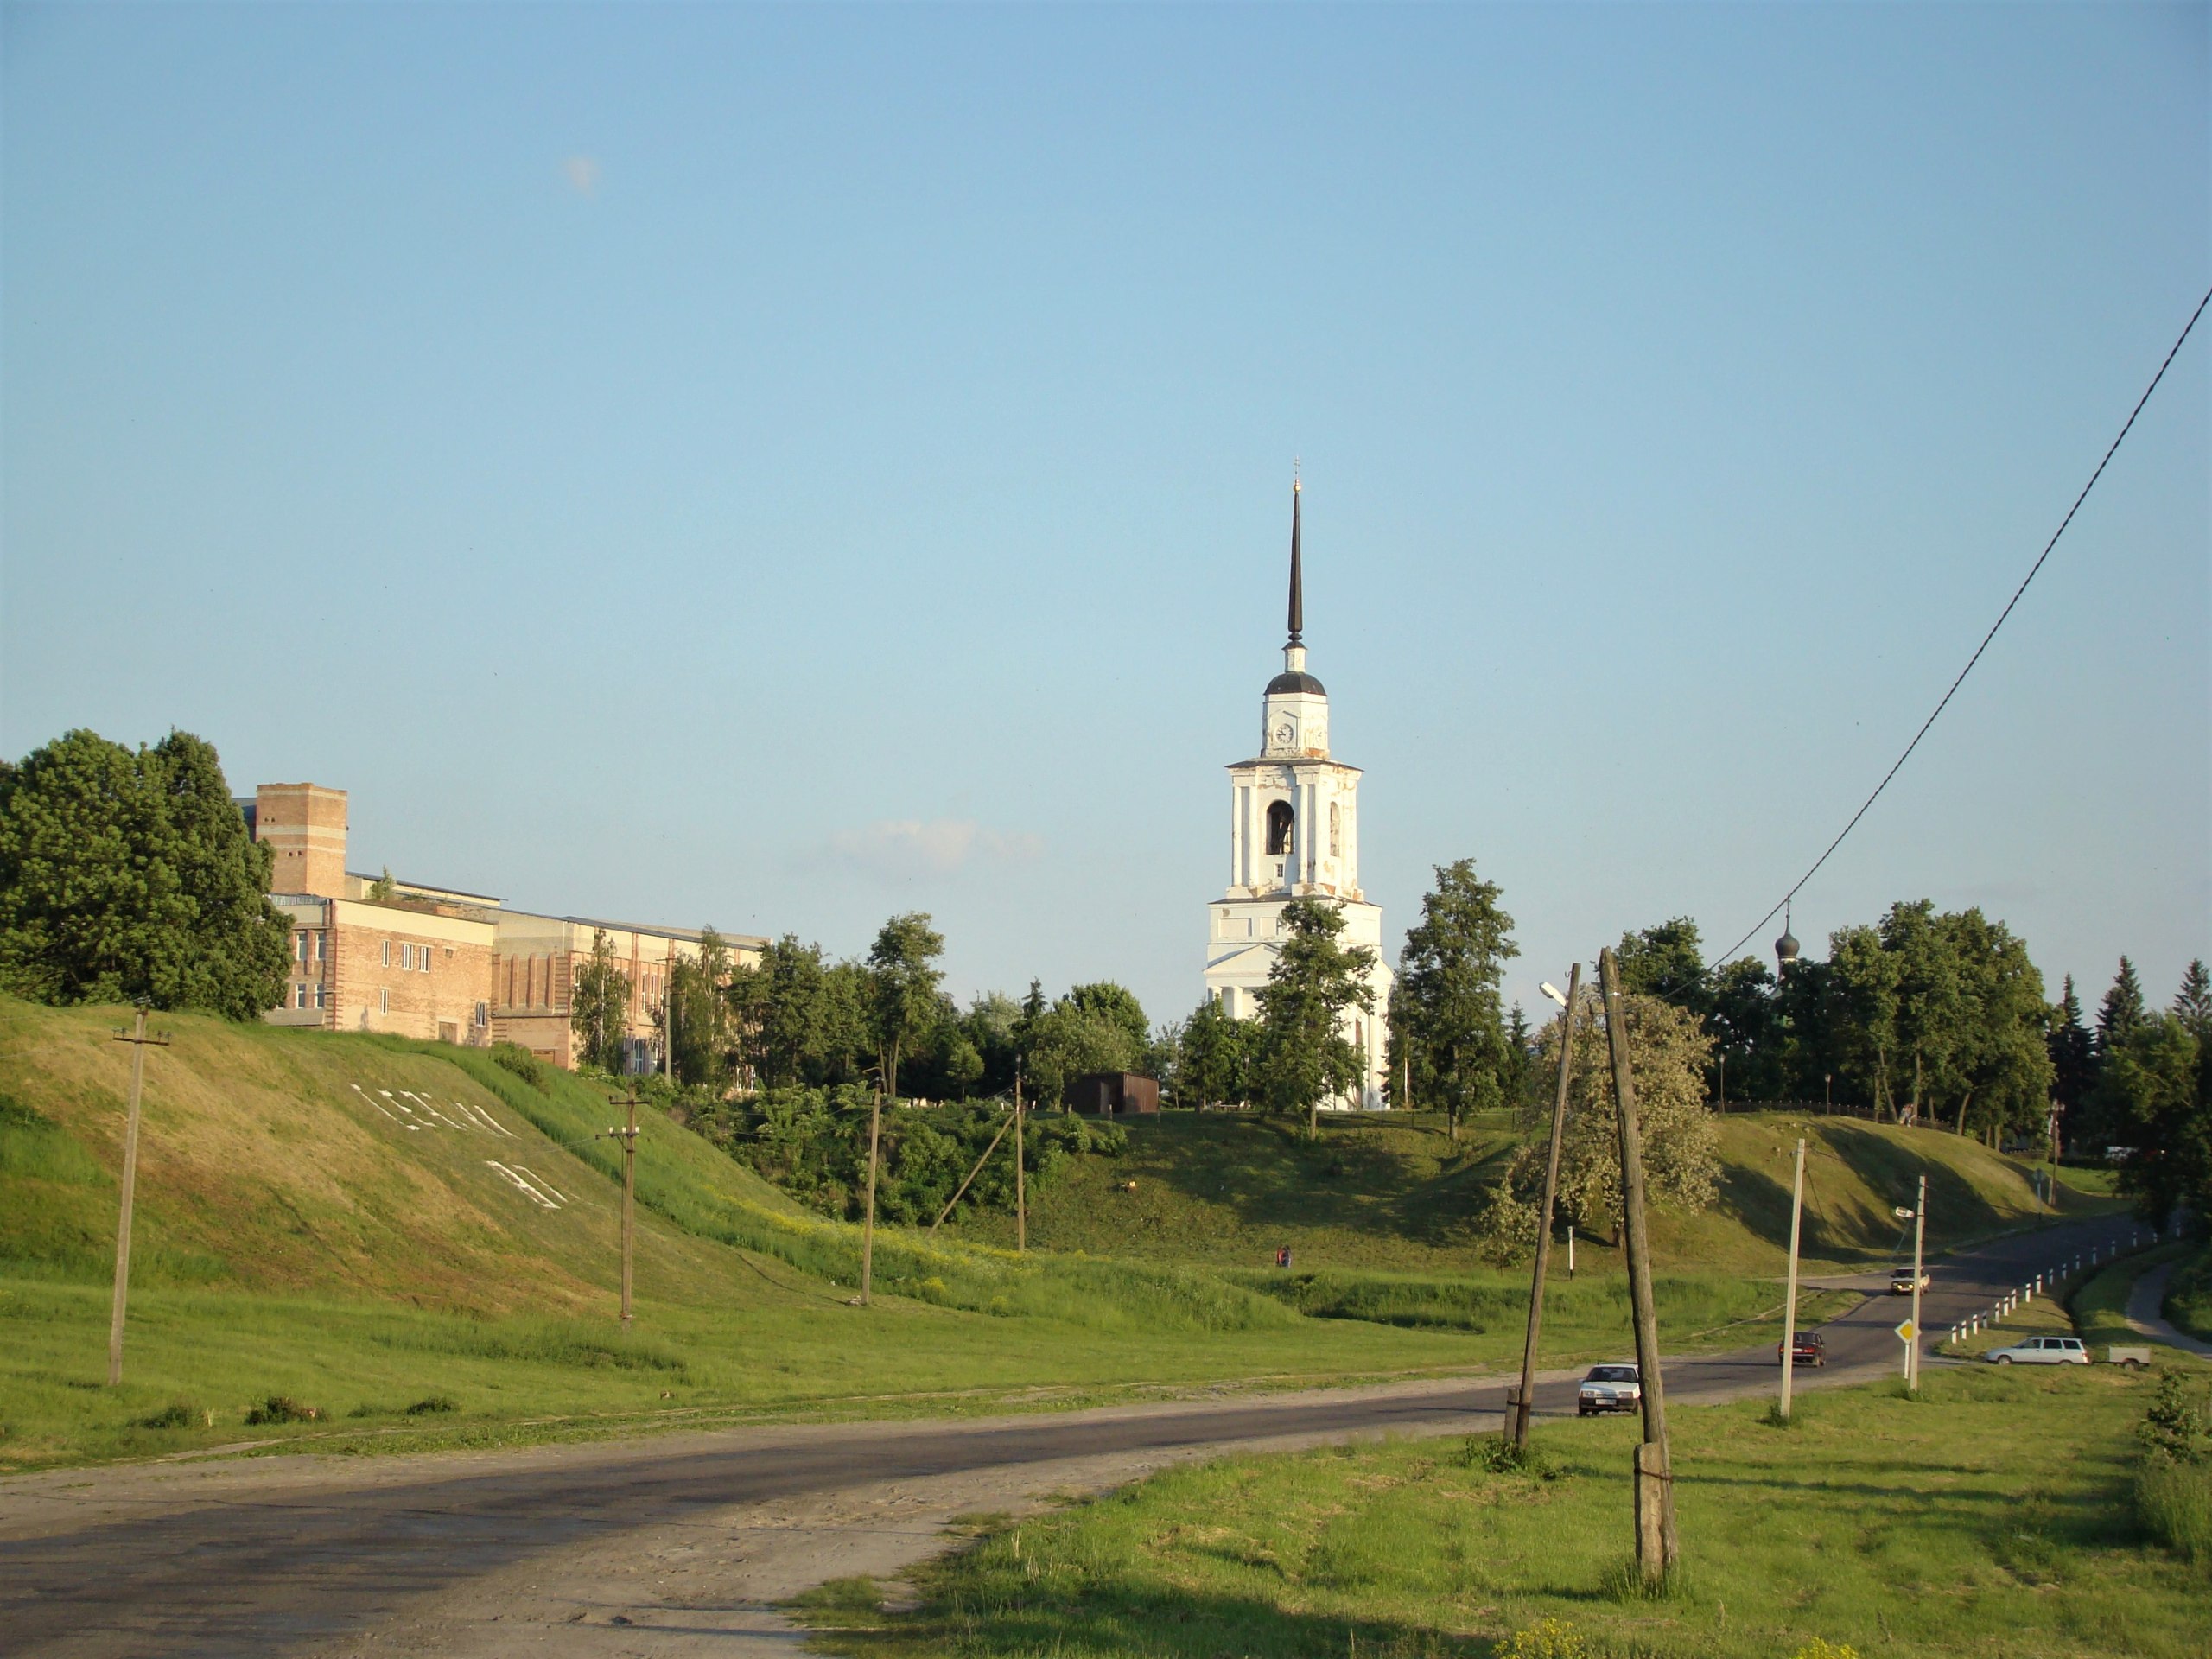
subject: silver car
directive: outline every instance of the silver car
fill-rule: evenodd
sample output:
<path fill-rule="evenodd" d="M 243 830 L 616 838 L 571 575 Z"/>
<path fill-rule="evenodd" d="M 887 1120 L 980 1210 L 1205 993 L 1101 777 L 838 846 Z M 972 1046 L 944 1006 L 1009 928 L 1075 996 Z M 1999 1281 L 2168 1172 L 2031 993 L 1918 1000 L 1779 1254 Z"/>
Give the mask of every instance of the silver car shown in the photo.
<path fill-rule="evenodd" d="M 2026 1338 L 2014 1344 L 1990 1351 L 1984 1357 L 1991 1363 L 2002 1365 L 2014 1363 L 2058 1364 L 2090 1364 L 2090 1355 L 2082 1339 L 2069 1337 L 2046 1336 Z"/>
<path fill-rule="evenodd" d="M 1640 1374 L 1634 1363 L 1610 1363 L 1592 1366 L 1582 1381 L 1578 1392 L 1578 1415 L 1584 1416 L 1608 1412 L 1630 1412 L 1640 1408 L 1641 1394 Z"/>

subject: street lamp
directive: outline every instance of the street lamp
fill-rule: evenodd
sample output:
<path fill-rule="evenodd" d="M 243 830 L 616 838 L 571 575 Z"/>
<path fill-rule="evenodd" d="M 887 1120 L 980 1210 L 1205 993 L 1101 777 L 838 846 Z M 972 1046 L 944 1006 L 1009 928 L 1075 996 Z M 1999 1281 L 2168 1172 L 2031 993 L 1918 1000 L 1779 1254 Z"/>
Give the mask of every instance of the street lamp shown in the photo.
<path fill-rule="evenodd" d="M 1832 1073 L 1824 1072 L 1824 1112 L 1832 1116 Z"/>

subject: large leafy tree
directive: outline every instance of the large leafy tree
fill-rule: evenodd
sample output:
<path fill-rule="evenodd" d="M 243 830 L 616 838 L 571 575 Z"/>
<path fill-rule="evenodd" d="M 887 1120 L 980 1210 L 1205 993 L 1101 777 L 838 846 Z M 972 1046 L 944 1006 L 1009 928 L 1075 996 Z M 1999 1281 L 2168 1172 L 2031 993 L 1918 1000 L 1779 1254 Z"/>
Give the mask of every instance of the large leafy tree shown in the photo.
<path fill-rule="evenodd" d="M 1297 898 L 1286 904 L 1281 914 L 1283 939 L 1268 981 L 1255 994 L 1261 1010 L 1255 1083 L 1262 1103 L 1275 1111 L 1306 1114 L 1308 1137 L 1318 1137 L 1319 1103 L 1325 1098 L 1355 1095 L 1363 1083 L 1363 1056 L 1340 1032 L 1341 1016 L 1350 1008 L 1372 1012 L 1372 992 L 1367 979 L 1376 959 L 1370 949 L 1341 944 L 1344 919 L 1338 907 L 1325 900 Z"/>
<path fill-rule="evenodd" d="M 1435 887 L 1423 898 L 1421 918 L 1408 933 L 1392 1005 L 1391 1053 L 1402 1077 L 1409 1060 L 1423 1076 L 1424 1098 L 1438 1101 L 1446 1109 L 1452 1138 L 1457 1141 L 1464 1116 L 1500 1104 L 1516 1070 L 1502 1013 L 1499 987 L 1504 963 L 1519 953 L 1511 938 L 1512 918 L 1500 906 L 1501 887 L 1479 878 L 1471 858 L 1433 868 Z"/>
<path fill-rule="evenodd" d="M 942 1014 L 938 987 L 943 975 L 936 965 L 945 944 L 925 912 L 906 912 L 885 922 L 870 950 L 867 964 L 873 992 L 873 1027 L 879 1055 L 883 1092 L 895 1100 L 902 1052 L 908 1052 L 940 1022 Z"/>
<path fill-rule="evenodd" d="M 1772 972 L 1756 957 L 1745 957 L 1714 968 L 1709 976 L 1709 1003 L 1706 1015 L 1707 1029 L 1714 1039 L 1715 1095 L 1738 1100 L 1769 1101 L 1782 1098 L 1784 1089 L 1777 984 Z"/>
<path fill-rule="evenodd" d="M 594 930 L 592 950 L 575 975 L 571 990 L 571 1028 L 578 1041 L 580 1061 L 610 1073 L 621 1071 L 632 982 L 619 963 L 613 943 L 603 930 Z"/>
<path fill-rule="evenodd" d="M 759 1086 L 771 1088 L 798 1084 L 831 1086 L 855 1081 L 874 1046 L 871 1028 L 873 991 L 866 969 L 856 964 L 828 963 L 821 947 L 788 934 L 764 947 L 757 964 L 738 968 L 731 976 L 728 995 L 735 1024 L 738 1051 Z"/>
<path fill-rule="evenodd" d="M 1173 1077 L 1179 1104 L 1195 1106 L 1242 1103 L 1251 1098 L 1251 1052 L 1257 1027 L 1253 1022 L 1237 1020 L 1224 1012 L 1211 996 L 1204 999 L 1180 1028 Z"/>
<path fill-rule="evenodd" d="M 684 1085 L 720 1089 L 727 1084 L 735 1047 L 734 1017 L 726 990 L 732 976 L 729 947 L 712 928 L 702 930 L 698 959 L 678 958 L 671 964 L 667 993 L 661 1007 L 652 1011 L 653 1020 L 669 1050 L 676 1078 Z"/>
<path fill-rule="evenodd" d="M 1648 928 L 1624 934 L 1616 952 L 1623 988 L 1628 994 L 1653 996 L 1702 1015 L 1710 1007 L 1700 930 L 1692 918 L 1678 917 Z"/>
<path fill-rule="evenodd" d="M 2105 1052 L 2098 1086 L 2098 1117 L 2130 1152 L 2121 1166 L 2120 1184 L 2145 1217 L 2162 1224 L 2179 1205 L 2202 1214 L 2212 1213 L 2212 1071 L 2208 1071 L 2202 1041 L 2182 1018 L 2148 1012 L 2127 1025 Z"/>
<path fill-rule="evenodd" d="M 271 854 L 250 838 L 210 744 L 179 731 L 134 753 L 86 730 L 74 730 L 0 772 L 0 985 L 29 999 L 59 1004 L 145 1000 L 159 1008 L 201 1008 L 236 1020 L 251 1020 L 281 1001 L 286 969 L 286 922 L 266 898 Z"/>

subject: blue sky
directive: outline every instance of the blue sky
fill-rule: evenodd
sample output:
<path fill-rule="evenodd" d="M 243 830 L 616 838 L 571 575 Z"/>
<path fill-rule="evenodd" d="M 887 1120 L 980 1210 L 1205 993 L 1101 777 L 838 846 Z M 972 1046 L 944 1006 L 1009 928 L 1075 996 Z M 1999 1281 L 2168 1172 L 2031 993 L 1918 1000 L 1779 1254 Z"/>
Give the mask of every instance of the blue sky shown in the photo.
<path fill-rule="evenodd" d="M 1198 1001 L 1205 905 L 1226 880 L 1225 764 L 1249 753 L 1279 647 L 1291 459 L 1305 464 L 1308 639 L 1342 758 L 1363 767 L 1363 875 L 1395 939 L 1438 863 L 1471 855 L 1519 922 L 1514 995 L 1632 927 L 1688 912 L 1717 948 L 1749 928 L 1825 845 L 1927 713 L 2059 520 L 2212 276 L 2206 7 L 857 8 L 6 6 L 0 747 L 16 756 L 73 725 L 137 742 L 181 725 L 218 743 L 234 785 L 309 779 L 353 791 L 353 862 L 559 910 L 798 934 L 853 952 L 897 909 L 938 917 L 955 989 L 1120 978 L 1161 1019 Z M 1921 753 L 1796 906 L 1808 941 L 1907 897 L 1991 910 L 2094 993 L 2128 950 L 2162 1001 L 2190 955 L 2212 952 L 2212 579 L 2206 334 L 2193 339 L 2074 529 Z"/>

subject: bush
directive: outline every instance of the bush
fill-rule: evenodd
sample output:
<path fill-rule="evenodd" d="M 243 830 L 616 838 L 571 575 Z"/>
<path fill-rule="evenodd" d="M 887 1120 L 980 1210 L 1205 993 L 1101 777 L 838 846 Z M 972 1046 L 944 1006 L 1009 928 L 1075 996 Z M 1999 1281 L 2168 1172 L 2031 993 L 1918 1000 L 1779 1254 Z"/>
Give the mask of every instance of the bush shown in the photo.
<path fill-rule="evenodd" d="M 491 1046 L 490 1055 L 494 1062 L 541 1093 L 548 1091 L 545 1065 L 524 1046 L 510 1041 L 502 1041 Z"/>
<path fill-rule="evenodd" d="M 420 1416 L 451 1413 L 458 1409 L 457 1404 L 451 1397 L 442 1395 L 432 1395 L 417 1401 L 405 1408 L 405 1415 Z"/>
<path fill-rule="evenodd" d="M 196 1414 L 194 1408 L 183 1402 L 174 1402 L 152 1414 L 136 1421 L 136 1427 L 151 1429 L 169 1429 L 193 1427 Z"/>
<path fill-rule="evenodd" d="M 1463 1458 L 1465 1465 L 1496 1474 L 1523 1474 L 1546 1482 L 1559 1479 L 1563 1472 L 1559 1465 L 1538 1445 L 1518 1446 L 1503 1431 L 1499 1434 L 1471 1436 L 1465 1445 Z"/>
<path fill-rule="evenodd" d="M 1501 1659 L 1584 1659 L 1589 1651 L 1575 1627 L 1563 1621 L 1548 1618 L 1535 1624 L 1516 1632 L 1499 1651 Z"/>
<path fill-rule="evenodd" d="M 304 1404 L 289 1396 L 272 1394 L 249 1410 L 244 1420 L 248 1426 L 311 1421 L 317 1420 L 321 1414 L 317 1408 Z"/>

